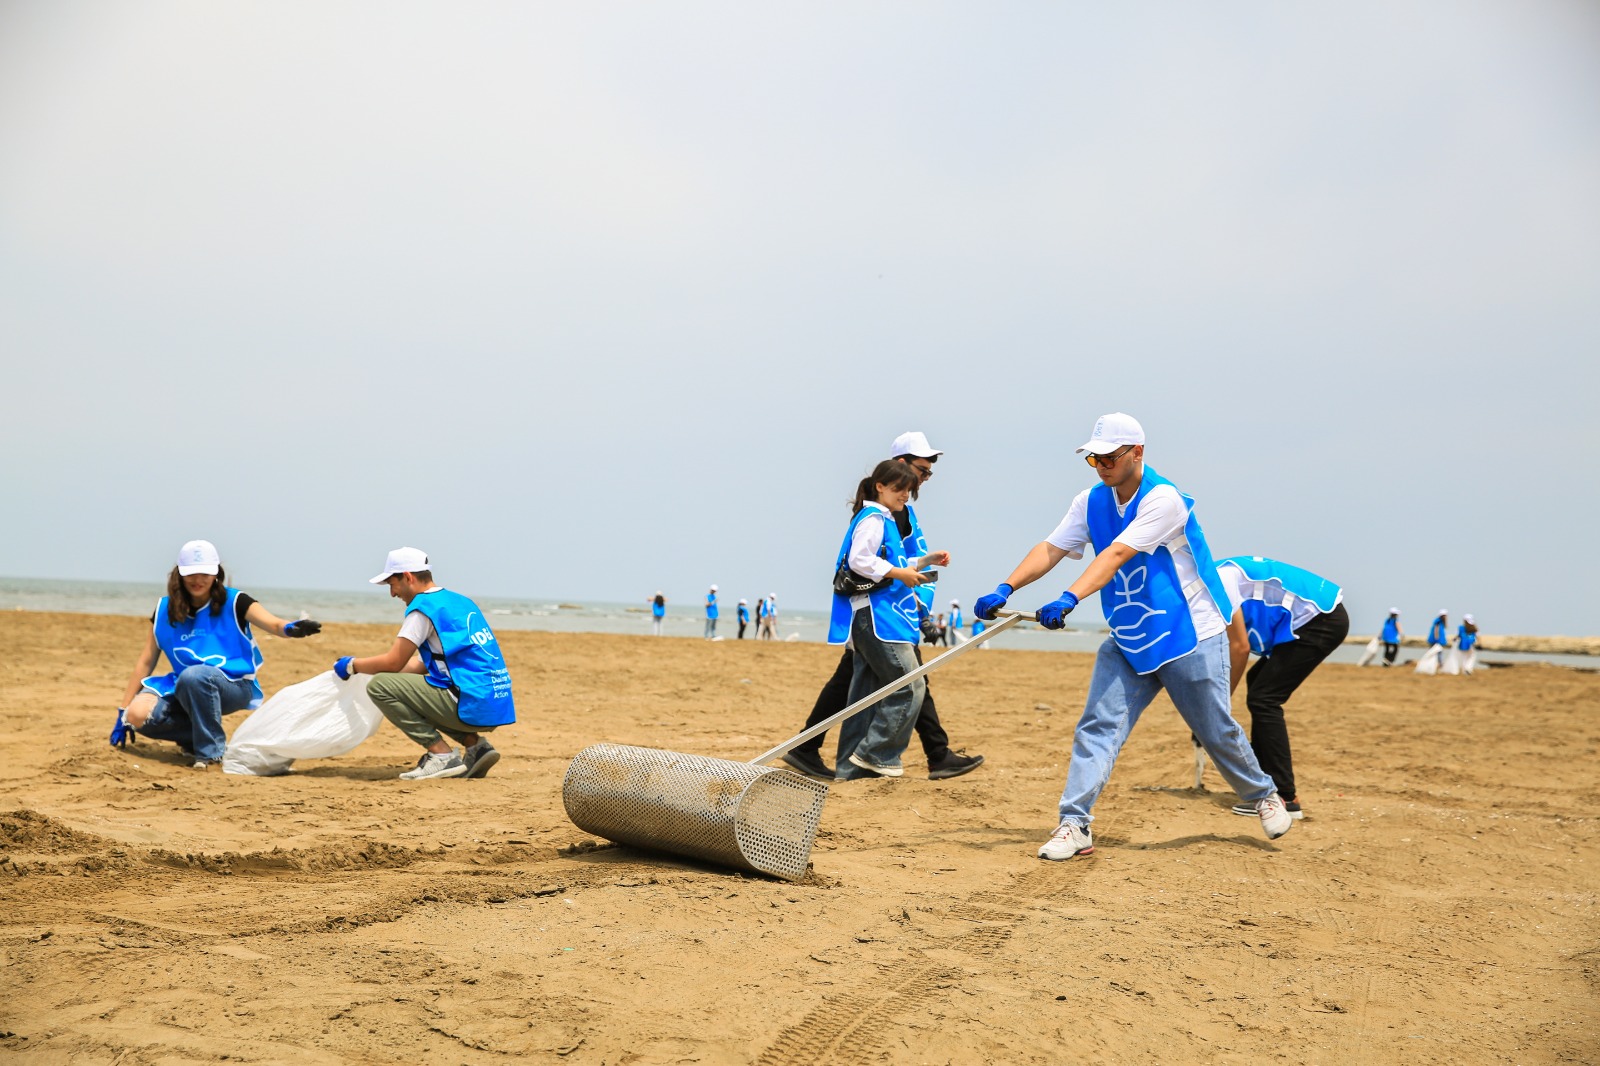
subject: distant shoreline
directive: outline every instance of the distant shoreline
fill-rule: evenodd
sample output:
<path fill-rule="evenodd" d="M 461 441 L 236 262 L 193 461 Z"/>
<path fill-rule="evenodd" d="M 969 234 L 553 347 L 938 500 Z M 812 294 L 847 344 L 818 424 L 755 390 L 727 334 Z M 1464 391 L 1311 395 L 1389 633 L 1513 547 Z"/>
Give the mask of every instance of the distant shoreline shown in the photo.
<path fill-rule="evenodd" d="M 1600 655 L 1600 637 L 1586 637 L 1479 634 L 1478 646 L 1484 651 L 1541 654 L 1586 655 L 1591 656 Z M 1429 645 L 1424 637 L 1408 636 L 1402 639 L 1401 646 L 1423 648 Z M 1346 638 L 1345 644 L 1365 645 L 1373 639 L 1373 635 L 1353 635 Z"/>

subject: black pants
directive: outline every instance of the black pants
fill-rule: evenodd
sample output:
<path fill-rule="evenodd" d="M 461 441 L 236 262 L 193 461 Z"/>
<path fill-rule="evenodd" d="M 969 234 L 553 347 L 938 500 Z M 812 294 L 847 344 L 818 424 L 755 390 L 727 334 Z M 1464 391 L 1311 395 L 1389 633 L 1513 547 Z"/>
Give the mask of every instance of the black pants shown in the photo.
<path fill-rule="evenodd" d="M 848 706 L 848 696 L 854 665 L 853 651 L 846 649 L 833 675 L 823 687 L 805 724 L 807 729 Z M 949 751 L 949 739 L 938 718 L 930 687 L 925 695 L 915 728 L 925 754 L 930 762 L 943 758 Z M 807 751 L 819 757 L 825 734 L 820 734 L 798 746 L 797 750 Z M 921 650 L 917 647 L 917 660 L 921 663 Z"/>
<path fill-rule="evenodd" d="M 1297 631 L 1295 640 L 1274 647 L 1270 656 L 1259 659 L 1246 673 L 1247 692 L 1246 703 L 1251 718 L 1250 741 L 1261 767 L 1273 780 L 1279 794 L 1285 801 L 1297 799 L 1289 738 L 1282 706 L 1290 696 L 1324 659 L 1343 642 L 1349 631 L 1349 617 L 1341 603 L 1331 612 L 1317 616 Z"/>
<path fill-rule="evenodd" d="M 1384 643 L 1383 659 L 1386 665 L 1393 664 L 1399 649 L 1399 643 Z"/>
<path fill-rule="evenodd" d="M 738 635 L 737 639 L 744 639 L 747 623 L 747 622 L 741 619 L 738 623 Z"/>

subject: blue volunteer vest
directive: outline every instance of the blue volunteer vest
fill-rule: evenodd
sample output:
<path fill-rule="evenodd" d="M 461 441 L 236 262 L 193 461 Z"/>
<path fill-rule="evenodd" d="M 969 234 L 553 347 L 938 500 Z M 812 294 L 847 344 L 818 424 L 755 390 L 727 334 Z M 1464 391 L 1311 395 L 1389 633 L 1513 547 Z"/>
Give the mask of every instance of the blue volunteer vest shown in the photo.
<path fill-rule="evenodd" d="M 1117 570 L 1111 583 L 1100 590 L 1101 609 L 1117 645 L 1137 673 L 1146 674 L 1194 650 L 1198 643 L 1193 621 L 1170 551 L 1163 545 L 1153 553 L 1138 552 Z M 1097 552 L 1105 550 L 1136 517 L 1140 503 L 1155 486 L 1173 484 L 1146 465 L 1143 472 L 1140 488 L 1121 516 L 1117 515 L 1114 489 L 1102 483 L 1091 488 L 1086 509 L 1091 540 Z M 1188 511 L 1184 532 L 1198 572 L 1224 621 L 1231 617 L 1233 609 L 1194 512 L 1193 498 L 1178 492 Z"/>
<path fill-rule="evenodd" d="M 509 673 L 497 641 L 481 611 L 469 598 L 445 589 L 438 589 L 415 596 L 406 611 L 423 613 L 432 624 L 444 652 L 441 660 L 425 644 L 418 649 L 426 666 L 428 683 L 436 688 L 452 690 L 458 695 L 458 716 L 466 725 L 490 727 L 514 723 L 515 713 Z"/>
<path fill-rule="evenodd" d="M 652 601 L 652 605 L 651 608 L 653 617 L 660 618 L 664 616 L 664 604 Z"/>
<path fill-rule="evenodd" d="M 1448 643 L 1448 634 L 1446 625 L 1440 618 L 1436 618 L 1431 625 L 1429 636 L 1429 644 L 1443 646 Z"/>
<path fill-rule="evenodd" d="M 719 618 L 719 611 L 715 592 L 708 595 L 706 607 L 706 618 L 714 620 Z"/>
<path fill-rule="evenodd" d="M 1458 648 L 1462 651 L 1467 651 L 1472 649 L 1475 645 L 1477 641 L 1477 634 L 1474 632 L 1469 632 L 1464 624 L 1458 628 Z"/>
<path fill-rule="evenodd" d="M 1239 556 L 1222 559 L 1218 566 L 1231 565 L 1237 568 L 1252 585 L 1243 595 L 1239 608 L 1248 631 L 1251 649 L 1256 655 L 1269 656 L 1276 646 L 1296 639 L 1290 609 L 1284 605 L 1285 593 L 1314 604 L 1321 613 L 1328 613 L 1338 605 L 1342 591 L 1340 587 L 1313 573 L 1286 563 L 1255 556 Z M 1258 583 L 1264 587 L 1258 589 L 1252 587 Z"/>
<path fill-rule="evenodd" d="M 869 593 L 869 608 L 872 612 L 874 632 L 881 641 L 916 644 L 920 641 L 918 598 L 909 587 L 896 579 L 885 588 Z M 834 572 L 846 561 L 855 529 L 863 520 L 874 518 L 883 521 L 883 544 L 887 550 L 887 560 L 893 567 L 906 567 L 907 561 L 904 544 L 891 515 L 879 507 L 865 506 L 852 518 L 834 565 Z M 843 644 L 848 641 L 853 614 L 850 597 L 834 592 L 828 640 L 830 644 Z"/>
<path fill-rule="evenodd" d="M 153 675 L 143 680 L 142 687 L 165 699 L 174 693 L 178 673 L 191 666 L 206 665 L 217 667 L 230 678 L 236 680 L 251 679 L 254 694 L 249 706 L 253 710 L 262 702 L 262 692 L 255 678 L 263 659 L 248 622 L 241 627 L 237 615 L 238 589 L 227 588 L 225 602 L 220 612 L 213 615 L 208 605 L 201 608 L 194 619 L 175 628 L 169 621 L 167 597 L 162 597 L 155 612 L 154 637 L 174 671 L 165 675 Z"/>
<path fill-rule="evenodd" d="M 747 624 L 749 620 L 749 613 L 747 607 L 741 604 L 737 609 L 737 619 L 740 624 Z"/>
<path fill-rule="evenodd" d="M 928 553 L 927 541 L 914 509 L 908 504 L 905 509 L 911 528 L 909 539 L 903 539 L 903 545 L 908 560 L 914 561 L 923 557 Z M 916 587 L 913 591 L 921 606 L 922 613 L 931 616 L 935 594 L 935 584 L 929 583 Z"/>
<path fill-rule="evenodd" d="M 1389 644 L 1398 644 L 1400 639 L 1397 619 L 1393 616 L 1390 616 L 1383 625 L 1381 636 L 1381 642 Z"/>
<path fill-rule="evenodd" d="M 953 609 L 950 618 L 950 627 L 955 630 L 960 630 L 963 625 L 962 615 L 960 609 Z"/>

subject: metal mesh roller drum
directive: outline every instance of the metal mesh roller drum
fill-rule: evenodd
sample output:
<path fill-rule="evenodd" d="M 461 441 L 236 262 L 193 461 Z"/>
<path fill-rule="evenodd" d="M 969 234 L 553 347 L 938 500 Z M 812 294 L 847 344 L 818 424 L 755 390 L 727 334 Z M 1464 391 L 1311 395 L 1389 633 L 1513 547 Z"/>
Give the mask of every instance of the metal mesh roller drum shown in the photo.
<path fill-rule="evenodd" d="M 562 796 L 569 817 L 579 828 L 612 841 L 682 854 L 791 880 L 804 876 L 829 785 L 785 770 L 658 749 L 603 743 L 583 749 L 571 762 L 563 779 Z"/>

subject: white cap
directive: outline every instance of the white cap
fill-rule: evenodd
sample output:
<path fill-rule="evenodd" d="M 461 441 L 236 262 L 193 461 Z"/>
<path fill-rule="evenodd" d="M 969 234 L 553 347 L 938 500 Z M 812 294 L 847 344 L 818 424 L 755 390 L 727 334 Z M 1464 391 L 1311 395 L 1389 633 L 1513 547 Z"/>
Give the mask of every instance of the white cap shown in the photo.
<path fill-rule="evenodd" d="M 715 584 L 711 584 L 709 588 L 710 591 L 714 592 L 718 590 L 718 586 Z"/>
<path fill-rule="evenodd" d="M 907 431 L 896 437 L 893 442 L 889 454 L 891 458 L 907 455 L 924 458 L 932 458 L 943 454 L 942 451 L 932 448 L 925 434 L 918 431 Z"/>
<path fill-rule="evenodd" d="M 738 600 L 738 605 L 747 605 L 748 601 L 744 597 Z"/>
<path fill-rule="evenodd" d="M 1449 612 L 1446 608 L 1442 608 L 1437 612 L 1439 616 L 1447 616 Z"/>
<path fill-rule="evenodd" d="M 386 558 L 383 572 L 370 579 L 370 583 L 377 584 L 383 583 L 393 575 L 401 573 L 412 573 L 431 570 L 427 554 L 418 548 L 402 547 L 390 551 Z"/>
<path fill-rule="evenodd" d="M 1475 624 L 1474 616 L 1469 613 L 1463 615 L 1463 621 L 1469 624 Z"/>
<path fill-rule="evenodd" d="M 950 602 L 951 606 L 959 606 L 959 600 L 953 598 Z"/>
<path fill-rule="evenodd" d="M 1098 455 L 1108 454 L 1124 446 L 1145 444 L 1145 434 L 1139 422 L 1130 415 L 1118 412 L 1103 415 L 1096 421 L 1091 439 L 1075 451 L 1080 454 L 1088 452 Z"/>
<path fill-rule="evenodd" d="M 180 575 L 205 574 L 216 575 L 220 570 L 220 555 L 212 543 L 205 540 L 194 540 L 185 543 L 178 552 L 177 567 Z"/>
<path fill-rule="evenodd" d="M 769 599 L 771 599 L 775 600 L 776 598 L 776 594 L 775 592 L 773 593 L 769 593 Z"/>
<path fill-rule="evenodd" d="M 1390 615 L 1397 616 L 1401 614 L 1401 610 L 1397 607 L 1391 607 L 1389 610 Z"/>

